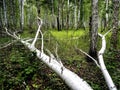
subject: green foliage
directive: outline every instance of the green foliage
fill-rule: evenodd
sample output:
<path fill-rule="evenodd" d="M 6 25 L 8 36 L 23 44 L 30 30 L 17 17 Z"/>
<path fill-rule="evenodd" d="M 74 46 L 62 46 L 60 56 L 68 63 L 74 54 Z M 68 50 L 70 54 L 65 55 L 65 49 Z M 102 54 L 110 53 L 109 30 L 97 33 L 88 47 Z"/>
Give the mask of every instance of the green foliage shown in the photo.
<path fill-rule="evenodd" d="M 26 90 L 34 90 L 32 89 L 39 90 L 61 90 L 61 88 L 64 90 L 69 90 L 69 89 L 58 76 L 47 67 L 39 60 L 36 57 L 36 53 L 32 52 L 29 52 L 24 46 L 17 42 L 18 43 L 13 44 L 13 45 L 3 49 L 4 50 L 0 50 L 0 69 L 1 67 L 0 74 L 0 88 L 4 88 L 1 90 L 6 90 L 10 89 L 13 90 L 17 89 Z M 89 43 L 89 39 L 88 30 L 75 30 L 77 31 L 68 30 L 68 32 L 63 30 L 63 31 L 58 32 L 54 30 L 53 30 L 46 32 L 44 35 L 44 47 L 48 49 L 55 55 L 56 42 L 57 44 L 58 42 L 58 54 L 62 61 L 65 66 L 76 73 L 80 76 L 84 78 L 92 87 L 93 89 L 98 90 L 106 90 L 108 89 L 105 83 L 105 81 L 100 70 L 98 69 L 94 63 L 87 63 L 83 54 L 76 51 L 74 47 L 76 46 L 81 49 L 87 52 L 88 51 Z M 105 63 L 115 83 L 118 88 L 120 87 L 120 81 L 119 76 L 120 72 L 119 67 L 120 66 L 119 61 L 114 59 L 117 53 L 115 55 L 115 51 L 109 51 L 108 47 L 104 55 Z M 27 29 L 22 35 L 22 38 L 30 37 L 34 37 L 34 33 L 30 34 Z M 38 40 L 36 46 L 39 50 L 41 47 L 41 40 Z M 8 41 L 10 39 L 8 38 L 1 38 L 0 41 L 1 42 L 3 43 Z M 110 33 L 107 37 L 107 42 L 109 48 L 109 41 Z M 98 44 L 100 49 L 101 45 L 99 44 Z M 100 40 L 99 43 L 101 42 Z"/>

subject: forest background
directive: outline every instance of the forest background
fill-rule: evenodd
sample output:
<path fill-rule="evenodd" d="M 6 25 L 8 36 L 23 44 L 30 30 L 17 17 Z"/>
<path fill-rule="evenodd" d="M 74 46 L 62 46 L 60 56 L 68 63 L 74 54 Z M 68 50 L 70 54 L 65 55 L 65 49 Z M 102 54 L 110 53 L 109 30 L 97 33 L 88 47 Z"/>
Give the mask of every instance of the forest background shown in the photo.
<path fill-rule="evenodd" d="M 120 32 L 119 25 L 120 27 L 119 18 L 119 4 L 120 6 L 119 0 L 99 0 L 97 9 L 92 9 L 92 6 L 95 1 L 93 0 L 1 0 L 0 3 L 0 69 L 0 86 L 1 90 L 60 90 L 69 90 L 69 87 L 65 85 L 65 83 L 51 70 L 42 62 L 37 58 L 34 52 L 30 52 L 24 45 L 17 41 L 7 35 L 5 31 L 5 27 L 9 29 L 11 33 L 12 32 L 19 33 L 21 38 L 34 38 L 36 31 L 38 27 L 37 23 L 37 19 L 38 15 L 43 21 L 41 29 L 44 34 L 44 47 L 48 49 L 55 55 L 56 44 L 58 47 L 58 54 L 61 60 L 65 66 L 80 76 L 87 81 L 94 90 L 108 90 L 107 86 L 100 70 L 88 57 L 79 51 L 76 47 L 84 51 L 93 57 L 97 59 L 97 53 L 101 47 L 101 37 L 100 39 L 95 32 L 104 34 L 111 29 L 113 30 L 106 36 L 107 45 L 106 50 L 104 56 L 104 60 L 107 68 L 117 88 L 120 89 L 120 48 Z M 97 24 L 92 23 L 93 17 L 92 11 L 97 10 L 96 12 L 97 20 Z M 96 38 L 95 42 L 95 50 L 91 50 L 91 41 L 94 41 L 94 38 L 92 38 L 92 34 Z M 39 49 L 41 48 L 41 42 L 39 39 L 35 46 Z"/>

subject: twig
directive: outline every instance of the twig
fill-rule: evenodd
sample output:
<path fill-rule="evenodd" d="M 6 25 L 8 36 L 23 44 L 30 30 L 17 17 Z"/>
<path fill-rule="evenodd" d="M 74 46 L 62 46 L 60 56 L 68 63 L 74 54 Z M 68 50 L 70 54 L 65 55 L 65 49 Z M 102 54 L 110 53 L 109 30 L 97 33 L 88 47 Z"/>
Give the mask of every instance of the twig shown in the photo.
<path fill-rule="evenodd" d="M 93 60 L 98 67 L 100 68 L 100 66 L 97 61 L 98 60 L 96 60 L 88 54 L 82 50 L 77 48 L 74 49 L 78 50 Z"/>
<path fill-rule="evenodd" d="M 52 59 L 55 59 L 55 56 L 49 51 L 51 50 L 45 49 L 49 55 Z"/>
<path fill-rule="evenodd" d="M 12 42 L 7 44 L 2 47 L 0 47 L 0 49 L 6 48 L 7 47 L 16 42 L 18 41 L 16 40 L 15 40 Z"/>
<path fill-rule="evenodd" d="M 42 21 L 39 17 L 38 20 L 38 26 L 39 24 L 38 29 L 37 31 L 34 39 L 31 45 L 31 47 L 35 47 L 35 44 L 37 40 L 40 30 L 40 29 L 42 25 Z"/>
<path fill-rule="evenodd" d="M 43 54 L 44 43 L 43 34 L 41 30 L 40 29 L 41 39 L 41 43 L 42 41 L 41 46 L 41 51 Z"/>
<path fill-rule="evenodd" d="M 59 59 L 58 50 L 58 43 L 56 41 L 56 48 L 55 52 L 58 63 L 60 63 L 63 68 L 63 62 L 62 64 L 60 57 Z"/>
<path fill-rule="evenodd" d="M 63 73 L 64 67 L 62 62 L 61 61 L 61 60 L 58 55 L 58 43 L 56 41 L 56 48 L 55 53 L 57 58 L 56 59 L 61 66 L 61 75 Z"/>

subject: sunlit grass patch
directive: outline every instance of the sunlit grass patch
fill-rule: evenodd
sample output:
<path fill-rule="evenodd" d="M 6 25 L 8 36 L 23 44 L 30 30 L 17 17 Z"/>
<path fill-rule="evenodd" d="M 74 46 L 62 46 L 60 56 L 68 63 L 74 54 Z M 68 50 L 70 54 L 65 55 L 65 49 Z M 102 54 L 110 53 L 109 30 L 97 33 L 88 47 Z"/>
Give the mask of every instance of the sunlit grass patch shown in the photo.
<path fill-rule="evenodd" d="M 72 30 L 64 31 L 66 30 L 62 31 L 58 31 L 60 32 L 53 30 L 55 31 L 50 31 L 54 37 L 56 37 L 58 39 L 66 39 L 74 37 L 77 37 L 84 36 L 86 31 L 84 30 Z"/>

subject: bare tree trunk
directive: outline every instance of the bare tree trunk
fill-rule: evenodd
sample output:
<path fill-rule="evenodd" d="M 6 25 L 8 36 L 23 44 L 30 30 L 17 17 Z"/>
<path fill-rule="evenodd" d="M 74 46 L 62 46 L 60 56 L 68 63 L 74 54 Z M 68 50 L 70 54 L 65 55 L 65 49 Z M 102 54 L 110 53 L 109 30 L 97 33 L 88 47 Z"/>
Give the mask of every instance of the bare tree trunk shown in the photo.
<path fill-rule="evenodd" d="M 81 28 L 85 29 L 84 22 L 84 0 L 81 0 L 79 1 L 80 5 L 80 22 L 79 23 Z"/>
<path fill-rule="evenodd" d="M 61 24 L 61 29 L 65 28 L 64 27 L 64 10 L 63 12 L 64 6 L 64 0 L 61 0 L 62 3 L 61 8 L 61 21 L 62 19 Z"/>
<path fill-rule="evenodd" d="M 54 2 L 55 1 L 51 0 L 52 7 L 51 12 L 52 10 L 52 20 L 51 25 L 52 23 L 52 28 L 55 28 L 55 24 L 54 19 L 55 18 L 54 15 Z"/>
<path fill-rule="evenodd" d="M 93 57 L 93 58 L 97 58 L 97 43 L 98 29 L 98 0 L 92 0 L 92 15 L 91 20 L 90 24 L 91 22 L 90 26 L 91 24 L 90 28 L 91 26 L 90 31 L 90 44 L 89 55 Z"/>
<path fill-rule="evenodd" d="M 14 21 L 15 18 L 14 15 L 15 17 L 14 12 L 15 14 L 14 8 L 15 10 L 14 4 L 15 6 L 14 0 L 11 0 L 11 16 L 12 14 L 11 18 L 11 22 L 12 26 L 15 26 Z"/>
<path fill-rule="evenodd" d="M 103 35 L 102 34 L 98 34 L 102 39 L 102 46 L 98 53 L 98 58 L 100 66 L 100 68 L 102 72 L 105 79 L 106 83 L 108 86 L 109 90 L 117 90 L 117 89 L 108 71 L 105 65 L 103 55 L 105 51 L 106 47 L 106 43 L 105 36 L 111 31 L 109 31 Z"/>
<path fill-rule="evenodd" d="M 20 13 L 20 32 L 23 32 L 24 22 L 24 0 L 19 0 Z"/>
<path fill-rule="evenodd" d="M 60 0 L 58 2 L 58 12 L 57 21 L 57 25 L 58 31 L 61 31 L 61 27 L 60 20 Z"/>
<path fill-rule="evenodd" d="M 77 29 L 77 9 L 76 0 L 75 0 L 74 11 L 74 28 Z"/>
<path fill-rule="evenodd" d="M 113 0 L 113 27 L 114 27 L 112 32 L 111 41 L 112 48 L 117 49 L 118 39 L 118 29 L 119 15 L 119 0 Z"/>
<path fill-rule="evenodd" d="M 69 20 L 70 22 L 69 17 L 69 2 L 70 4 L 69 0 L 67 2 L 67 17 L 66 28 L 68 31 L 69 27 Z"/>
<path fill-rule="evenodd" d="M 2 8 L 0 8 L 0 30 L 1 28 L 0 33 L 0 38 L 2 35 L 2 29 L 3 25 L 2 24 L 2 17 L 3 19 L 2 14 Z"/>
<path fill-rule="evenodd" d="M 8 26 L 7 23 L 8 25 L 7 19 L 7 15 L 6 4 L 5 0 L 3 0 L 3 4 L 4 16 L 4 26 L 7 27 Z"/>
<path fill-rule="evenodd" d="M 78 25 L 78 29 L 80 26 L 80 15 L 81 11 L 80 13 L 81 4 L 81 0 L 79 0 L 78 9 L 78 21 L 77 19 Z"/>
<path fill-rule="evenodd" d="M 106 17 L 105 15 L 106 19 L 106 26 L 107 28 L 108 20 L 108 0 L 105 0 L 106 6 Z"/>

